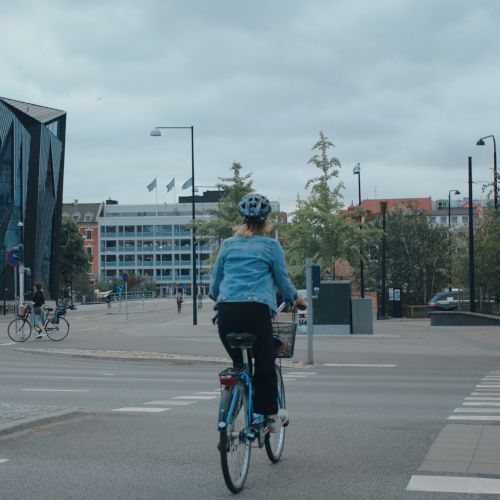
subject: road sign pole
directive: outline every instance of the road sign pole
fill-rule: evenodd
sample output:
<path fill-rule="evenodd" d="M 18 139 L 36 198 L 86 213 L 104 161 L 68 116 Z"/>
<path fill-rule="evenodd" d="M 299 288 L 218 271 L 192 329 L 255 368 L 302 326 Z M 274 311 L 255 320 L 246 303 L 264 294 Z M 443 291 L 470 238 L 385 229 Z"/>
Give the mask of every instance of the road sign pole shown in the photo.
<path fill-rule="evenodd" d="M 307 303 L 307 364 L 313 364 L 313 335 L 314 331 L 313 318 L 313 291 L 312 268 L 312 258 L 305 258 L 306 277 Z"/>
<path fill-rule="evenodd" d="M 24 303 L 25 293 L 25 268 L 24 264 L 20 264 L 18 270 L 19 268 L 19 289 L 20 303 L 22 304 Z"/>
<path fill-rule="evenodd" d="M 125 299 L 126 317 L 127 322 L 128 320 L 128 283 L 129 282 L 125 281 Z"/>
<path fill-rule="evenodd" d="M 14 281 L 14 299 L 15 313 L 16 318 L 18 314 L 18 308 L 17 289 L 17 268 L 15 268 L 13 269 Z"/>

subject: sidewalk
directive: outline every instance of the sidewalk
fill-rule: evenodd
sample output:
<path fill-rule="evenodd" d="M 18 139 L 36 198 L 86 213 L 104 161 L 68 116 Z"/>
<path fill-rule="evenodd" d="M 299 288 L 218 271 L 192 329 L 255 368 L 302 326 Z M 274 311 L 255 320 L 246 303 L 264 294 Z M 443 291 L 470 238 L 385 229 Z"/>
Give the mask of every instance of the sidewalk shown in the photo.
<path fill-rule="evenodd" d="M 72 417 L 80 414 L 80 410 L 72 407 L 43 406 L 33 405 L 9 404 L 0 403 L 0 436 L 10 433 L 16 432 L 37 426 Z"/>

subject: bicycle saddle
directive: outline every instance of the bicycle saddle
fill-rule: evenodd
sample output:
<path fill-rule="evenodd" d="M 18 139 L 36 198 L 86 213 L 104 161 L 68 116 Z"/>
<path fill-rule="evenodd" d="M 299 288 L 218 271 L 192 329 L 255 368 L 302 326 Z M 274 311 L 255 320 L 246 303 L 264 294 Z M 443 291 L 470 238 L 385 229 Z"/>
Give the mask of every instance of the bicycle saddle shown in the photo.
<path fill-rule="evenodd" d="M 53 310 L 53 308 L 45 307 L 44 310 L 49 311 L 49 312 Z"/>
<path fill-rule="evenodd" d="M 226 341 L 228 342 L 231 348 L 251 348 L 254 344 L 258 338 L 254 334 L 248 333 L 230 333 L 225 336 Z"/>

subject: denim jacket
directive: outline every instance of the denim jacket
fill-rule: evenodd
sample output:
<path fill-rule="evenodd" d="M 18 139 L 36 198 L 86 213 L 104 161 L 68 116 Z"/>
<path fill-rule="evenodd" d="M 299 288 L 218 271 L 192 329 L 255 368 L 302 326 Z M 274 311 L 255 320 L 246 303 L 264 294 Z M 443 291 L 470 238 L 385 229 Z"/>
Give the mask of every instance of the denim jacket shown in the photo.
<path fill-rule="evenodd" d="M 297 291 L 292 284 L 286 270 L 283 250 L 278 242 L 266 236 L 254 235 L 250 237 L 234 236 L 224 240 L 217 257 L 212 274 L 209 297 L 217 302 L 253 302 L 264 303 L 273 311 L 277 310 L 276 297 L 276 287 L 284 300 L 293 301 L 297 295 Z"/>

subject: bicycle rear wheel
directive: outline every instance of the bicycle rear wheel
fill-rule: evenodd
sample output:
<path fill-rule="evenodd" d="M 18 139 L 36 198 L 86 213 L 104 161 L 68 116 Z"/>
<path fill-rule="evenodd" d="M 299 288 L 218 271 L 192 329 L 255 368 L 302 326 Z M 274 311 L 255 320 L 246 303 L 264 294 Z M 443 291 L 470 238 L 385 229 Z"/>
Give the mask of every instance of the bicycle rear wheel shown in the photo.
<path fill-rule="evenodd" d="M 63 340 L 68 335 L 69 331 L 69 324 L 65 318 L 60 317 L 58 323 L 54 323 L 50 320 L 47 320 L 44 326 L 48 337 L 52 340 L 57 341 Z"/>
<path fill-rule="evenodd" d="M 226 397 L 225 406 L 225 411 L 227 427 L 220 431 L 220 440 L 219 447 L 221 459 L 221 463 L 224 479 L 228 488 L 234 493 L 238 493 L 243 488 L 249 469 L 251 449 L 251 443 L 246 435 L 246 417 L 248 410 L 246 388 L 243 383 L 237 383 L 231 388 L 223 392 L 223 397 Z"/>
<path fill-rule="evenodd" d="M 267 433 L 265 440 L 265 446 L 268 457 L 274 464 L 280 460 L 283 451 L 285 439 L 285 427 L 283 426 L 275 433 Z M 278 410 L 286 410 L 285 390 L 281 371 L 281 367 L 277 365 L 276 367 L 277 383 L 277 396 Z"/>
<path fill-rule="evenodd" d="M 20 318 L 16 318 L 9 323 L 7 330 L 8 335 L 13 341 L 18 342 L 23 342 L 29 339 L 30 335 L 31 337 L 32 328 L 31 324 L 25 319 Z"/>

